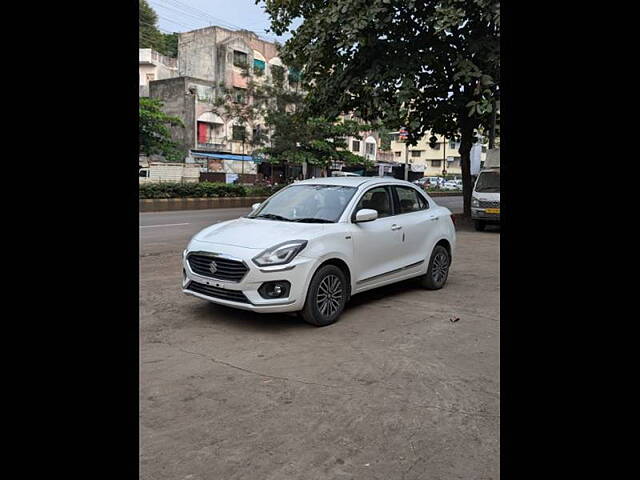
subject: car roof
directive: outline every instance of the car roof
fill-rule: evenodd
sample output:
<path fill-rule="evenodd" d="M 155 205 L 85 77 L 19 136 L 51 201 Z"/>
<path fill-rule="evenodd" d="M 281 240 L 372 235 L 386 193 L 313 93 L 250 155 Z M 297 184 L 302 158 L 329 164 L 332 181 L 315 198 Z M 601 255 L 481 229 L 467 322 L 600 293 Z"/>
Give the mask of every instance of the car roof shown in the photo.
<path fill-rule="evenodd" d="M 411 183 L 391 177 L 322 177 L 320 178 L 309 179 L 293 183 L 295 185 L 304 184 L 325 185 L 348 186 L 354 187 L 367 186 L 383 183 L 391 183 L 401 185 L 412 185 Z"/>

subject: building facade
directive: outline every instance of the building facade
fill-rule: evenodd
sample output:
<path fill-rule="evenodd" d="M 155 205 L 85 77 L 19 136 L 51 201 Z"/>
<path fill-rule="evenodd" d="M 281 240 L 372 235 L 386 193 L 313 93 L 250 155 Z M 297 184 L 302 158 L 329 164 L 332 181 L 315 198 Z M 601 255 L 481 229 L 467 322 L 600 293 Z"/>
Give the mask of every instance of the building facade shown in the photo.
<path fill-rule="evenodd" d="M 139 96 L 149 96 L 149 82 L 171 78 L 178 76 L 177 59 L 164 56 L 149 48 L 139 49 Z"/>
<path fill-rule="evenodd" d="M 297 79 L 283 64 L 277 54 L 276 45 L 259 38 L 255 33 L 243 30 L 235 31 L 217 26 L 213 26 L 179 34 L 178 41 L 177 77 L 151 81 L 149 85 L 149 96 L 164 102 L 163 110 L 168 114 L 181 118 L 186 127 L 172 128 L 172 135 L 185 151 L 185 156 L 193 157 L 201 153 L 231 154 L 241 156 L 236 161 L 244 161 L 252 152 L 251 139 L 257 131 L 264 128 L 264 119 L 257 119 L 243 126 L 236 118 L 227 118 L 225 110 L 215 104 L 217 97 L 223 94 L 221 87 L 233 94 L 224 101 L 240 103 L 252 102 L 247 93 L 248 78 L 242 74 L 248 70 L 251 80 L 259 84 L 270 81 L 275 71 L 279 68 L 284 77 L 286 86 L 295 87 Z"/>
<path fill-rule="evenodd" d="M 460 143 L 453 140 L 448 140 L 439 135 L 435 135 L 437 139 L 435 148 L 432 148 L 429 143 L 430 134 L 422 136 L 416 146 L 408 146 L 408 162 L 412 171 L 423 171 L 425 176 L 442 176 L 445 169 L 448 175 L 461 175 L 460 155 L 459 151 Z M 407 152 L 407 147 L 405 143 L 398 140 L 398 135 L 394 134 L 391 144 L 391 148 L 396 162 L 404 163 Z M 487 146 L 482 144 L 476 144 L 472 149 L 472 157 L 477 157 L 481 163 L 486 157 Z"/>

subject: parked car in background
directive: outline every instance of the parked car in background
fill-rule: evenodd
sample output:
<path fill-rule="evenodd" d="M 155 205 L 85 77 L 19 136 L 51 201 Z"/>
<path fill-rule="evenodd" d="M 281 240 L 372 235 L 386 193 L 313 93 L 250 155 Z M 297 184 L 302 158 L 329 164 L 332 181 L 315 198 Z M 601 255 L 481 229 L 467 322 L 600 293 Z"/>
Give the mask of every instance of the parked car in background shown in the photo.
<path fill-rule="evenodd" d="M 462 185 L 457 183 L 456 181 L 446 181 L 441 187 L 445 190 L 460 190 L 462 187 Z"/>
<path fill-rule="evenodd" d="M 423 177 L 418 179 L 413 182 L 415 184 L 423 187 L 430 182 L 428 177 Z"/>
<path fill-rule="evenodd" d="M 472 192 L 471 207 L 472 218 L 476 230 L 480 231 L 484 230 L 487 224 L 500 224 L 500 167 L 496 168 L 490 168 L 480 171 Z"/>
<path fill-rule="evenodd" d="M 385 177 L 330 177 L 305 180 L 285 187 L 260 204 L 255 204 L 251 213 L 244 217 L 215 224 L 204 229 L 192 238 L 183 254 L 183 292 L 201 299 L 231 307 L 258 312 L 299 312 L 305 321 L 316 326 L 329 325 L 337 320 L 350 297 L 361 292 L 411 278 L 418 278 L 424 288 L 436 291 L 446 284 L 456 240 L 455 230 L 450 210 L 439 205 L 422 190 L 412 183 Z"/>
<path fill-rule="evenodd" d="M 427 179 L 427 183 L 425 183 L 426 188 L 433 187 L 438 187 L 442 185 L 443 181 L 442 177 L 430 176 L 428 177 L 424 177 Z"/>

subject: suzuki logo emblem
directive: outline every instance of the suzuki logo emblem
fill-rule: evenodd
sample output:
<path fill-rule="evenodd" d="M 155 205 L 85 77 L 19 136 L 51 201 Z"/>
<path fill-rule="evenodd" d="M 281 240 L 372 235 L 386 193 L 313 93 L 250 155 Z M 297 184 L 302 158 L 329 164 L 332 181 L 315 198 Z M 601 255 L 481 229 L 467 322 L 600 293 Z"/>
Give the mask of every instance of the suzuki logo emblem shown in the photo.
<path fill-rule="evenodd" d="M 217 265 L 215 261 L 212 261 L 209 266 L 209 269 L 212 274 L 215 274 L 217 270 Z"/>

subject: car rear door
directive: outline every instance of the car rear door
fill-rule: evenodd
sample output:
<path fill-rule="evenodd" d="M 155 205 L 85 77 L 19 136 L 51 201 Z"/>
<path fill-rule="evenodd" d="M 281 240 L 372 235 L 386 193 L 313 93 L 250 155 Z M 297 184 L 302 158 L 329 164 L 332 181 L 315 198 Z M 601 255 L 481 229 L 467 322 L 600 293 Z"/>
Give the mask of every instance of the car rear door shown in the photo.
<path fill-rule="evenodd" d="M 437 205 L 432 208 L 427 200 L 417 189 L 406 186 L 394 186 L 393 190 L 397 213 L 394 218 L 402 233 L 400 241 L 401 247 L 400 263 L 405 267 L 427 260 L 440 229 L 439 224 L 442 220 L 443 212 Z"/>

